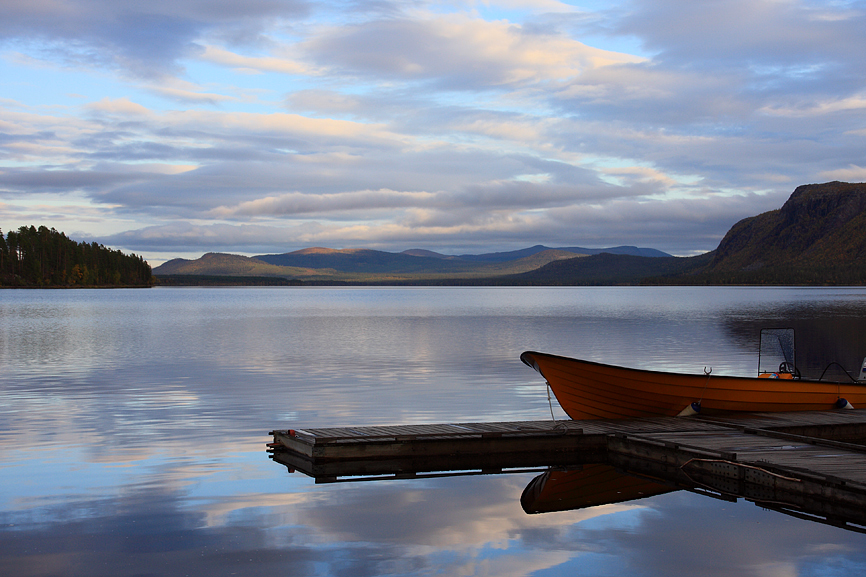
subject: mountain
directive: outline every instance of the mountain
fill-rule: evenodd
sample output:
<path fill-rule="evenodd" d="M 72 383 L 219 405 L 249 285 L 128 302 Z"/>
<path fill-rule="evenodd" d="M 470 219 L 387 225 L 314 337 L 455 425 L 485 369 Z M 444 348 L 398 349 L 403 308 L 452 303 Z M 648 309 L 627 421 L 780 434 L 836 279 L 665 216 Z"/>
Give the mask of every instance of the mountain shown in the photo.
<path fill-rule="evenodd" d="M 532 247 L 508 252 L 500 252 L 475 255 L 467 254 L 453 258 L 474 262 L 504 262 L 533 255 L 548 250 L 555 250 L 569 252 L 581 255 L 593 255 L 605 253 L 650 257 L 670 257 L 671 255 L 652 248 L 640 248 L 632 246 L 623 246 L 608 248 L 594 249 L 579 247 L 568 247 L 552 249 L 541 245 L 537 245 Z"/>
<path fill-rule="evenodd" d="M 429 257 L 432 258 L 449 259 L 456 258 L 454 257 L 438 253 L 433 251 L 422 249 L 410 249 L 400 253 L 403 254 L 413 256 Z"/>
<path fill-rule="evenodd" d="M 553 262 L 532 271 L 499 279 L 496 284 L 550 286 L 600 286 L 645 284 L 646 279 L 660 277 L 679 280 L 702 271 L 712 257 L 713 253 L 707 253 L 694 257 L 662 257 L 652 258 L 627 254 L 600 253 L 583 258 Z M 672 282 L 669 284 L 692 284 Z"/>
<path fill-rule="evenodd" d="M 474 270 L 478 264 L 506 263 L 552 251 L 560 255 L 583 256 L 602 253 L 624 254 L 655 257 L 671 257 L 666 253 L 653 249 L 624 246 L 605 249 L 590 249 L 577 247 L 552 249 L 539 244 L 529 248 L 507 252 L 488 253 L 476 255 L 468 254 L 456 256 L 449 256 L 421 249 L 412 249 L 399 253 L 395 253 L 366 249 L 344 249 L 340 250 L 315 247 L 282 254 L 259 255 L 253 258 L 275 265 L 335 270 L 345 272 L 364 273 L 445 273 L 466 272 Z"/>
<path fill-rule="evenodd" d="M 714 251 L 694 257 L 673 257 L 657 250 L 625 246 L 603 249 L 574 247 L 553 249 L 540 245 L 515 251 L 470 255 L 448 256 L 419 248 L 396 253 L 364 249 L 343 249 L 311 248 L 284 254 L 244 257 L 210 253 L 195 261 L 176 259 L 154 269 L 153 275 L 213 275 L 276 276 L 303 282 L 364 284 L 561 285 L 672 284 L 687 285 L 710 284 L 812 284 L 866 284 L 866 204 L 866 184 L 835 182 L 798 186 L 780 209 L 744 219 L 733 226 Z"/>
<path fill-rule="evenodd" d="M 309 271 L 302 269 L 288 270 L 284 267 L 278 267 L 246 256 L 217 253 L 207 253 L 198 259 L 192 260 L 178 258 L 170 260 L 154 269 L 153 274 L 158 276 L 177 275 L 210 275 L 233 276 L 288 276 L 292 274 L 303 274 Z"/>
<path fill-rule="evenodd" d="M 823 184 L 812 184 L 798 187 L 780 209 L 742 220 L 733 226 L 716 249 L 714 257 L 705 272 L 718 277 L 744 278 L 759 277 L 769 280 L 781 276 L 790 277 L 793 282 L 828 282 L 835 283 L 852 281 L 858 284 L 866 279 L 863 262 L 866 257 L 866 183 L 831 182 Z"/>
<path fill-rule="evenodd" d="M 609 249 L 587 249 L 576 247 L 557 249 L 538 245 L 522 250 L 474 255 L 451 256 L 420 249 L 413 249 L 398 253 L 366 249 L 335 249 L 313 247 L 288 253 L 263 255 L 253 257 L 209 252 L 197 260 L 173 259 L 154 269 L 155 276 L 182 275 L 282 277 L 317 282 L 331 282 L 427 283 L 433 280 L 451 279 L 469 282 L 473 279 L 490 278 L 526 273 L 553 262 L 605 252 L 673 258 L 665 253 L 652 249 L 632 247 L 617 247 Z"/>
<path fill-rule="evenodd" d="M 474 279 L 524 273 L 558 260 L 577 258 L 583 256 L 567 251 L 548 249 L 525 257 L 503 262 L 475 263 L 465 261 L 361 249 L 338 250 L 321 248 L 311 248 L 280 255 L 266 255 L 255 257 L 216 253 L 207 253 L 197 260 L 173 259 L 154 269 L 154 275 L 160 277 L 175 276 L 278 277 L 318 283 L 383 283 L 390 284 L 414 282 L 427 284 L 433 279 Z M 216 279 L 210 279 L 207 284 L 213 284 Z M 191 280 L 184 277 L 183 282 L 187 283 Z"/>
<path fill-rule="evenodd" d="M 510 278 L 499 279 L 502 283 L 525 284 L 626 284 L 723 285 L 727 284 L 782 285 L 866 285 L 866 268 L 862 264 L 866 256 L 866 184 L 831 182 L 799 186 L 780 209 L 744 219 L 732 226 L 715 251 L 694 257 L 678 258 L 639 259 L 628 255 L 600 254 L 577 260 L 552 263 L 533 271 Z"/>
<path fill-rule="evenodd" d="M 448 273 L 472 270 L 472 263 L 427 256 L 416 256 L 404 253 L 395 253 L 366 249 L 344 249 L 340 250 L 315 247 L 282 254 L 258 255 L 254 259 L 274 265 L 315 269 L 330 269 L 343 272 L 372 274 L 379 273 Z"/>

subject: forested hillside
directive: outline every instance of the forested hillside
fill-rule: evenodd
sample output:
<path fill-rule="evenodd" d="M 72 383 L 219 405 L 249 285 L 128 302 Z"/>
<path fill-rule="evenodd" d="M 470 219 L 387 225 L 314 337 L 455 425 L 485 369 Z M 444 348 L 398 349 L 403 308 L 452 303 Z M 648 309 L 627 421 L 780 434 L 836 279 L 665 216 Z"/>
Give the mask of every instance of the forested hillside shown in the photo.
<path fill-rule="evenodd" d="M 718 246 L 712 261 L 702 273 L 693 277 L 694 282 L 710 284 L 756 284 L 861 285 L 866 283 L 866 267 L 862 264 L 866 258 L 866 183 L 830 182 L 799 186 L 780 209 L 745 219 L 734 225 Z"/>
<path fill-rule="evenodd" d="M 112 250 L 96 243 L 80 243 L 67 238 L 64 233 L 44 227 L 25 226 L 10 232 L 4 237 L 0 230 L 0 286 L 60 287 L 71 286 L 89 287 L 104 286 L 148 286 L 152 284 L 151 266 L 139 256 L 125 254 L 118 250 Z"/>

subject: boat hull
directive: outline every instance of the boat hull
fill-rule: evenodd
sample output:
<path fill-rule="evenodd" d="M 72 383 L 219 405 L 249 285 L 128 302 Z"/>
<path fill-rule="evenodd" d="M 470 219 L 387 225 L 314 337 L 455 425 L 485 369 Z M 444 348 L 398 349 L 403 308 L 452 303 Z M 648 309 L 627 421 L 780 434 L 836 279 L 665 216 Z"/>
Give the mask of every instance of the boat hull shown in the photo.
<path fill-rule="evenodd" d="M 539 372 L 547 381 L 563 410 L 573 419 L 619 419 L 652 416 L 678 416 L 694 402 L 699 402 L 702 413 L 711 414 L 729 412 L 779 412 L 833 409 L 841 397 L 856 407 L 866 406 L 866 385 L 855 383 L 841 383 L 795 379 L 756 378 L 672 373 L 626 368 L 542 353 L 527 351 L 520 356 L 522 361 Z"/>

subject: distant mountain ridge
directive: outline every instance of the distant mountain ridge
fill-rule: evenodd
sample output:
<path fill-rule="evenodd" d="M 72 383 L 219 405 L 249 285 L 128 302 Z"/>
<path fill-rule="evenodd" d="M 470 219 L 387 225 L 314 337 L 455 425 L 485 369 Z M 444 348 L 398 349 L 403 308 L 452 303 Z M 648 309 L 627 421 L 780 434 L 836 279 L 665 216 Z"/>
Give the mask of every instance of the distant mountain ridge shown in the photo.
<path fill-rule="evenodd" d="M 316 247 L 312 249 L 304 249 L 288 253 L 278 254 L 259 255 L 252 258 L 276 266 L 318 269 L 330 269 L 335 271 L 359 273 L 416 273 L 420 272 L 445 273 L 470 269 L 468 263 L 459 261 L 425 256 L 415 256 L 403 253 L 396 253 L 367 249 L 325 249 Z"/>
<path fill-rule="evenodd" d="M 674 257 L 657 250 L 625 246 L 605 249 L 565 248 L 553 249 L 540 245 L 514 251 L 473 255 L 448 256 L 420 248 L 397 253 L 363 249 L 336 250 L 316 247 L 290 253 L 253 257 L 208 254 L 195 261 L 176 259 L 154 269 L 153 275 L 216 275 L 279 276 L 307 283 L 457 285 L 498 285 L 737 284 L 866 285 L 866 184 L 833 182 L 798 186 L 781 208 L 741 220 L 730 229 L 716 250 L 694 257 Z"/>
<path fill-rule="evenodd" d="M 411 249 L 401 253 L 416 256 L 424 256 L 433 258 L 452 259 L 460 259 L 475 262 L 505 262 L 532 255 L 549 250 L 556 250 L 574 253 L 582 255 L 592 255 L 604 253 L 617 254 L 627 254 L 635 256 L 658 257 L 670 257 L 670 254 L 651 248 L 640 248 L 633 246 L 622 246 L 609 248 L 595 249 L 580 247 L 551 248 L 541 245 L 536 245 L 529 248 L 512 251 L 480 254 L 467 254 L 455 256 L 446 255 L 423 249 Z"/>
<path fill-rule="evenodd" d="M 670 254 L 651 248 L 640 248 L 633 246 L 622 246 L 607 248 L 595 249 L 579 247 L 567 247 L 551 249 L 542 245 L 537 245 L 532 247 L 515 251 L 490 253 L 478 255 L 462 255 L 456 258 L 478 262 L 503 262 L 532 255 L 548 250 L 556 250 L 585 255 L 595 255 L 605 253 L 657 258 L 670 257 Z"/>
<path fill-rule="evenodd" d="M 219 253 L 207 253 L 198 259 L 192 260 L 179 258 L 170 260 L 154 269 L 155 276 L 176 275 L 258 276 L 282 276 L 301 275 L 307 272 L 303 269 L 292 269 L 271 265 L 262 261 L 239 255 Z"/>
<path fill-rule="evenodd" d="M 524 273 L 537 269 L 551 262 L 609 251 L 615 253 L 661 257 L 670 256 L 655 249 L 624 246 L 607 249 L 588 249 L 580 247 L 557 249 L 537 245 L 529 248 L 507 252 L 452 256 L 421 249 L 412 249 L 399 253 L 394 253 L 368 249 L 333 249 L 321 247 L 312 247 L 288 253 L 263 255 L 252 257 L 210 252 L 195 260 L 173 259 L 154 269 L 155 276 L 178 276 L 201 275 L 213 276 L 280 277 L 311 282 L 386 283 L 429 282 L 442 278 L 464 281 Z"/>
<path fill-rule="evenodd" d="M 552 251 L 583 256 L 606 252 L 616 254 L 628 254 L 636 256 L 659 257 L 671 256 L 655 249 L 626 246 L 603 249 L 591 249 L 578 247 L 564 248 L 551 248 L 539 245 L 528 248 L 505 252 L 451 256 L 421 249 L 412 249 L 398 253 L 365 249 L 331 249 L 316 247 L 280 254 L 259 255 L 252 258 L 274 265 L 319 269 L 330 269 L 346 272 L 389 273 L 408 273 L 412 272 L 443 273 L 473 270 L 476 264 L 483 263 L 489 264 L 510 262 Z"/>
<path fill-rule="evenodd" d="M 154 269 L 156 276 L 182 276 L 197 275 L 218 276 L 281 277 L 321 283 L 326 282 L 403 282 L 443 277 L 467 279 L 523 273 L 557 260 L 576 258 L 586 256 L 566 251 L 548 249 L 506 262 L 475 262 L 361 249 L 342 250 L 314 248 L 281 255 L 266 255 L 255 257 L 217 253 L 208 253 L 195 260 L 173 259 Z"/>

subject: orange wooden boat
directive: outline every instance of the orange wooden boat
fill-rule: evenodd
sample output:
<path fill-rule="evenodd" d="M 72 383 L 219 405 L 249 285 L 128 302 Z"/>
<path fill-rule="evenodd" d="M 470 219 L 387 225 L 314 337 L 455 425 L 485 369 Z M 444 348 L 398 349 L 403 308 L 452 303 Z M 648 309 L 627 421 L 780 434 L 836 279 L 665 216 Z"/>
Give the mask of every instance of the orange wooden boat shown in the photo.
<path fill-rule="evenodd" d="M 546 380 L 564 411 L 573 419 L 620 419 L 653 416 L 676 416 L 700 413 L 713 414 L 728 412 L 781 412 L 866 407 L 866 382 L 849 379 L 848 383 L 801 379 L 793 361 L 793 353 L 787 352 L 781 356 L 765 355 L 769 359 L 783 358 L 777 371 L 762 370 L 759 360 L 759 377 L 716 376 L 711 373 L 699 374 L 683 374 L 626 368 L 543 353 L 526 351 L 520 357 L 523 362 L 540 373 Z M 866 372 L 865 364 L 860 377 Z M 764 336 L 762 331 L 762 352 Z"/>

